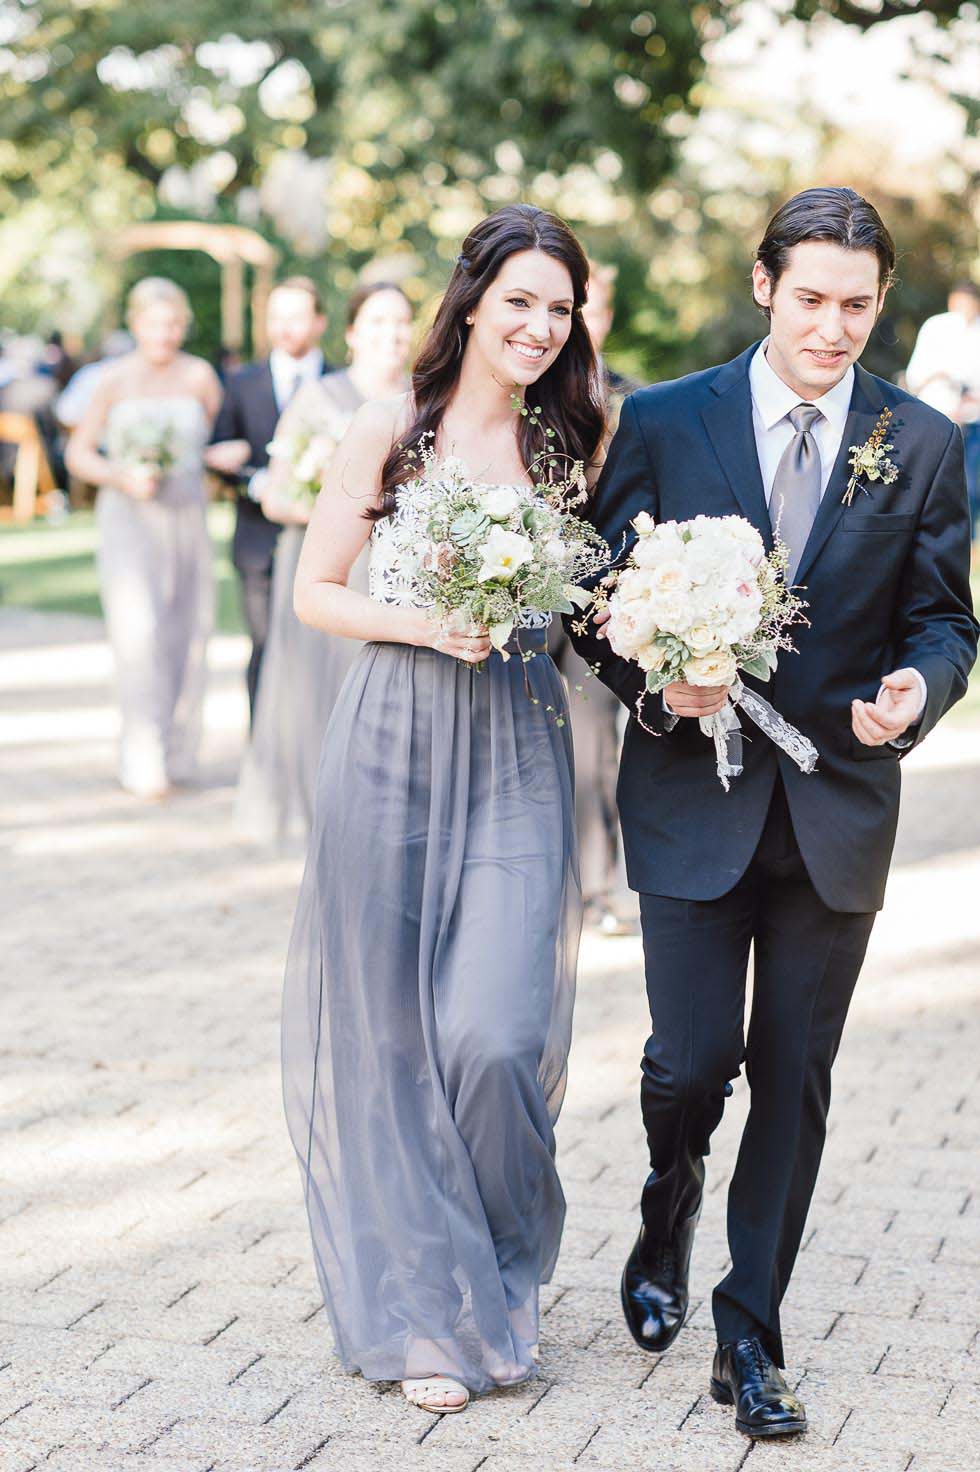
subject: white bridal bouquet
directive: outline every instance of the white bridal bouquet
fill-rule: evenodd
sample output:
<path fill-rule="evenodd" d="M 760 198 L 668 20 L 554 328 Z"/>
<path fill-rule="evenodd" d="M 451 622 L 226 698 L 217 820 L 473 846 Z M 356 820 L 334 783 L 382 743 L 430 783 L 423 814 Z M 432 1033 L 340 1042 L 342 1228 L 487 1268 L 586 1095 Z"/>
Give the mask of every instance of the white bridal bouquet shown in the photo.
<path fill-rule="evenodd" d="M 642 513 L 632 522 L 638 537 L 627 563 L 616 576 L 609 600 L 608 638 L 615 653 L 638 664 L 646 673 L 646 691 L 654 695 L 676 680 L 702 686 L 730 686 L 728 701 L 720 712 L 700 720 L 701 729 L 715 741 L 718 776 L 727 792 L 730 778 L 741 774 L 741 728 L 733 706 L 738 706 L 807 773 L 813 770 L 818 754 L 807 738 L 783 720 L 767 701 L 741 685 L 739 670 L 766 681 L 776 669 L 778 652 L 794 649 L 786 629 L 803 619 L 803 603 L 785 583 L 786 551 L 778 544 L 768 557 L 758 531 L 744 518 L 699 516 L 689 521 L 656 523 L 648 513 Z"/>
<path fill-rule="evenodd" d="M 431 607 L 441 620 L 456 630 L 485 625 L 493 646 L 508 660 L 507 646 L 515 627 L 547 622 L 548 615 L 586 609 L 594 596 L 580 584 L 609 567 L 610 551 L 595 529 L 570 509 L 585 498 L 585 478 L 582 464 L 574 464 L 565 480 L 554 479 L 555 456 L 542 457 L 548 478 L 530 486 L 482 484 L 468 478 L 460 461 L 454 458 L 436 459 L 429 448 L 421 449 L 422 473 L 400 487 L 399 498 L 412 505 L 416 514 L 402 522 L 397 514 L 380 524 L 380 552 L 412 583 L 421 603 Z M 421 544 L 418 538 L 419 522 L 426 528 Z"/>

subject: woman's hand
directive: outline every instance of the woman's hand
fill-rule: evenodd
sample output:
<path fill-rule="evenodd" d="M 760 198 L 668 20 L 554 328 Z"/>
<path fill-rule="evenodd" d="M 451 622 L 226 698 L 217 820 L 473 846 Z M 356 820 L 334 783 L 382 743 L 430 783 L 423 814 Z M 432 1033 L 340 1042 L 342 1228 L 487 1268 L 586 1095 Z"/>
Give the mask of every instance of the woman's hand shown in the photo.
<path fill-rule="evenodd" d="M 483 626 L 470 626 L 464 630 L 456 629 L 427 613 L 423 618 L 422 636 L 418 642 L 466 663 L 477 664 L 489 658 L 492 648 L 488 631 Z"/>
<path fill-rule="evenodd" d="M 608 639 L 608 631 L 606 627 L 611 618 L 611 612 L 608 606 L 598 610 L 593 615 L 593 621 L 596 627 L 596 634 L 599 639 Z"/>
<path fill-rule="evenodd" d="M 159 468 L 149 465 L 137 465 L 122 468 L 115 477 L 115 483 L 120 490 L 137 501 L 147 501 L 153 498 L 158 490 L 161 474 Z"/>

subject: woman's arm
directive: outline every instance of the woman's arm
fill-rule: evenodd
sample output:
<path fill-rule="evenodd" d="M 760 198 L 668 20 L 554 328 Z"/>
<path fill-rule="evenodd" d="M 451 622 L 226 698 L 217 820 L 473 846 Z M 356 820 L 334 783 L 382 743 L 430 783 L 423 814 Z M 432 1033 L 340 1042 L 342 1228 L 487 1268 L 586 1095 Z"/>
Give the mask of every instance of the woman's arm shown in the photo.
<path fill-rule="evenodd" d="M 427 610 L 385 605 L 346 586 L 349 573 L 370 535 L 373 523 L 364 513 L 378 503 L 381 469 L 391 446 L 403 411 L 403 400 L 367 403 L 357 412 L 338 450 L 314 509 L 304 541 L 294 584 L 294 609 L 301 622 L 330 633 L 371 642 L 393 642 L 437 649 L 473 664 L 489 657 L 491 647 L 487 636 L 469 637 L 447 632 Z"/>
<path fill-rule="evenodd" d="M 152 467 L 143 465 L 129 467 L 111 460 L 100 452 L 99 446 L 109 411 L 121 393 L 120 369 L 115 367 L 101 376 L 88 407 L 68 440 L 65 456 L 66 465 L 73 475 L 90 485 L 112 487 L 138 500 L 149 500 L 155 494 L 160 478 L 160 472 Z"/>

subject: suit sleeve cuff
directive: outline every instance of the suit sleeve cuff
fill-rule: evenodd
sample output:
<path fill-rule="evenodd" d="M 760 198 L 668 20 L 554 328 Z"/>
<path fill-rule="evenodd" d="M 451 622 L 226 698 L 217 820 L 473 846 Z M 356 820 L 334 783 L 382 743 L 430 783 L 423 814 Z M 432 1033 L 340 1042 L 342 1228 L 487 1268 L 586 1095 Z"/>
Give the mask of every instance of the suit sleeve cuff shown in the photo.
<path fill-rule="evenodd" d="M 924 677 L 919 670 L 913 667 L 909 667 L 919 687 L 920 701 L 915 719 L 911 722 L 909 727 L 902 735 L 887 743 L 898 751 L 909 749 L 915 742 L 915 728 L 921 720 L 926 708 L 928 697 L 928 688 Z"/>

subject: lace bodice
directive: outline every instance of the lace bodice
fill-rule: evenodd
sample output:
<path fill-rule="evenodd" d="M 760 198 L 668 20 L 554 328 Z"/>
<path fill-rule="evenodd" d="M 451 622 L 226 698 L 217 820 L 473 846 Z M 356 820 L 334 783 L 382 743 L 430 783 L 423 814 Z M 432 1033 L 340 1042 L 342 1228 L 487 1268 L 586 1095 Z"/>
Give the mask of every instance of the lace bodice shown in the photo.
<path fill-rule="evenodd" d="M 431 605 L 431 599 L 425 596 L 420 579 L 423 558 L 430 545 L 427 527 L 432 488 L 424 479 L 408 483 L 399 490 L 396 510 L 392 515 L 375 523 L 370 539 L 369 588 L 371 599 L 386 604 L 424 608 Z M 517 625 L 523 628 L 545 628 L 551 621 L 551 614 L 533 610 L 522 610 Z"/>

